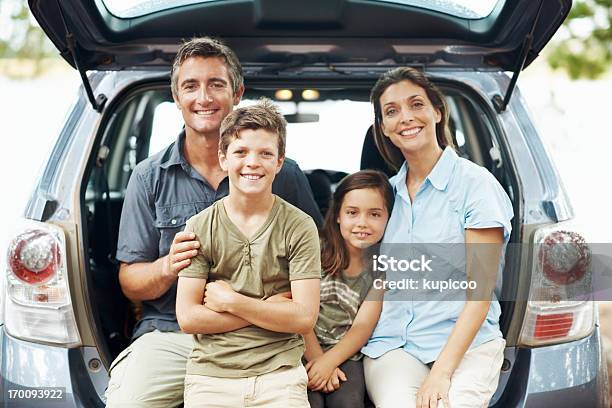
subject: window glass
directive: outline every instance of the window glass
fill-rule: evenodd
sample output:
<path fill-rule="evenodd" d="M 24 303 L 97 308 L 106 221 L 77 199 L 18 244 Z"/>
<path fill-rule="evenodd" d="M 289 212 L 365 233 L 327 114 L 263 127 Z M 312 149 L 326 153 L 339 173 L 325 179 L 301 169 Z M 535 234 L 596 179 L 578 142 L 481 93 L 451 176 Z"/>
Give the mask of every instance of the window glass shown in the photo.
<path fill-rule="evenodd" d="M 413 6 L 444 13 L 467 19 L 477 19 L 485 17 L 489 15 L 499 0 L 370 0 Z M 104 4 L 110 13 L 120 18 L 132 18 L 160 11 L 183 6 L 200 3 L 210 2 L 216 0 L 103 0 Z"/>
<path fill-rule="evenodd" d="M 488 16 L 495 7 L 499 0 L 372 0 L 377 2 L 381 1 L 391 3 L 413 6 L 440 12 L 462 18 L 469 19 L 478 19 Z"/>
<path fill-rule="evenodd" d="M 163 10 L 199 3 L 209 2 L 215 0 L 103 0 L 103 3 L 110 13 L 120 18 L 133 18 Z"/>
<path fill-rule="evenodd" d="M 318 114 L 320 119 L 316 122 L 300 123 L 288 123 L 287 133 L 286 156 L 296 161 L 303 170 L 316 169 L 323 169 L 350 172 L 359 171 L 363 142 L 367 129 L 373 122 L 373 113 L 370 103 L 345 100 L 328 100 L 317 102 L 301 102 L 297 105 L 292 102 L 275 102 L 283 114 L 290 115 L 298 112 L 302 114 Z M 154 115 L 149 151 L 149 155 L 154 154 L 165 148 L 170 143 L 175 140 L 183 124 L 182 117 L 173 102 L 163 102 L 156 107 Z M 243 100 L 239 106 L 246 106 L 256 102 L 252 100 Z"/>

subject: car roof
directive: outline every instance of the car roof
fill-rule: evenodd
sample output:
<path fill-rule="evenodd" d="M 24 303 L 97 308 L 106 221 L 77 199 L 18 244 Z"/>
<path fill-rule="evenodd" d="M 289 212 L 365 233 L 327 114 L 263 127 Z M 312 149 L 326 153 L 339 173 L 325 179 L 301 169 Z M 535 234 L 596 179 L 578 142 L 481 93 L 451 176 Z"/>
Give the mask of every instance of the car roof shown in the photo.
<path fill-rule="evenodd" d="M 234 0 L 193 2 L 193 0 L 173 1 L 173 8 L 127 13 L 120 17 L 112 13 L 103 0 L 29 0 L 29 6 L 34 16 L 64 58 L 74 67 L 101 70 L 169 66 L 181 41 L 196 36 L 210 35 L 222 39 L 234 49 L 243 63 L 249 63 L 346 64 L 394 64 L 432 66 L 454 66 L 509 70 L 522 69 L 533 61 L 561 24 L 571 8 L 572 0 L 495 0 L 487 16 L 472 15 L 438 7 L 425 7 L 416 0 L 307 0 Z M 434 3 L 452 3 L 452 0 L 440 0 Z"/>

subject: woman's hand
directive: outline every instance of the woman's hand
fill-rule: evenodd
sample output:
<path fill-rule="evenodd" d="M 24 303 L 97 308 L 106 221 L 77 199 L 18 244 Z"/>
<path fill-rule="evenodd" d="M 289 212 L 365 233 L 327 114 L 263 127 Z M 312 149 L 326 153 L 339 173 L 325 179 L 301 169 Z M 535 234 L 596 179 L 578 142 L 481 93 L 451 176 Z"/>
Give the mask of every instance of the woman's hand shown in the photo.
<path fill-rule="evenodd" d="M 333 362 L 332 363 L 324 354 L 308 362 L 305 367 L 308 374 L 309 381 L 308 384 L 308 388 L 314 391 L 322 391 L 337 367 Z"/>
<path fill-rule="evenodd" d="M 347 378 L 344 372 L 340 368 L 336 368 L 322 390 L 322 392 L 326 393 L 330 393 L 335 391 L 340 388 L 341 382 L 347 381 Z"/>
<path fill-rule="evenodd" d="M 432 370 L 426 378 L 417 393 L 416 408 L 437 408 L 440 399 L 444 404 L 444 408 L 450 408 L 450 406 L 448 394 L 450 386 L 450 376 L 443 374 L 439 374 Z"/>

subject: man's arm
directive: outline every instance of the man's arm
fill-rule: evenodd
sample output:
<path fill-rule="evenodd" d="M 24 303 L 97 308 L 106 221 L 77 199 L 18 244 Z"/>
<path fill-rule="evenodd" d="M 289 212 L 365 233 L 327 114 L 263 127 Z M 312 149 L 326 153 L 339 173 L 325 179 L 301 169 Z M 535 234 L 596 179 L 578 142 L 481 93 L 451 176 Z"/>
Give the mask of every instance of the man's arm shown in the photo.
<path fill-rule="evenodd" d="M 150 175 L 142 163 L 134 171 L 129 181 L 127 188 L 121 216 L 116 258 L 121 262 L 119 273 L 119 281 L 123 292 L 131 301 L 139 301 L 156 299 L 162 296 L 176 281 L 178 272 L 190 263 L 189 259 L 195 255 L 199 246 L 194 234 L 179 233 L 175 236 L 168 255 L 159 257 L 159 245 L 161 237 L 159 231 L 156 227 L 155 200 L 151 185 Z"/>
<path fill-rule="evenodd" d="M 318 316 L 319 302 L 319 279 L 302 279 L 291 282 L 292 301 L 280 302 L 268 302 L 248 297 L 235 292 L 228 283 L 221 281 L 209 283 L 206 287 L 204 305 L 209 308 L 220 313 L 226 312 L 241 318 L 250 323 L 271 331 L 286 333 L 294 333 L 305 334 L 312 330 Z"/>
<path fill-rule="evenodd" d="M 190 334 L 205 334 L 222 333 L 236 330 L 250 325 L 250 323 L 240 318 L 229 313 L 218 313 L 202 305 L 202 296 L 206 286 L 206 279 L 179 277 L 177 290 L 176 313 L 178 322 L 183 332 Z"/>
<path fill-rule="evenodd" d="M 152 262 L 121 263 L 119 273 L 119 281 L 123 292 L 127 298 L 133 301 L 153 300 L 162 296 L 175 282 L 180 271 L 191 263 L 191 258 L 195 256 L 200 245 L 196 238 L 194 233 L 182 231 L 176 234 L 168 255 L 160 258 Z"/>

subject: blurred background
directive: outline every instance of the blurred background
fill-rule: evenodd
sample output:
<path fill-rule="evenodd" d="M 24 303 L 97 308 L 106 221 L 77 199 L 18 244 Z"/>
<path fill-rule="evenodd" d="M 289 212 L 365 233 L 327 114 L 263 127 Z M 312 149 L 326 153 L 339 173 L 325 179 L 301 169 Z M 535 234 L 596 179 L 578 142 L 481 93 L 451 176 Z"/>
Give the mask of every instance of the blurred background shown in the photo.
<path fill-rule="evenodd" d="M 610 123 L 612 87 L 612 0 L 575 0 L 569 17 L 539 58 L 520 75 L 518 84 L 554 160 L 574 207 L 575 212 L 588 240 L 595 243 L 612 243 L 612 221 L 609 208 L 612 201 L 612 157 L 612 132 Z M 16 219 L 20 217 L 38 174 L 54 143 L 80 83 L 78 75 L 57 53 L 30 15 L 25 0 L 0 0 L 0 192 L 0 253 L 4 254 L 6 243 Z M 602 301 L 600 308 L 604 340 L 609 352 L 608 363 L 612 365 L 612 303 Z"/>

